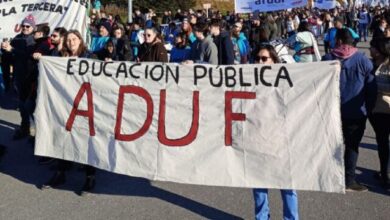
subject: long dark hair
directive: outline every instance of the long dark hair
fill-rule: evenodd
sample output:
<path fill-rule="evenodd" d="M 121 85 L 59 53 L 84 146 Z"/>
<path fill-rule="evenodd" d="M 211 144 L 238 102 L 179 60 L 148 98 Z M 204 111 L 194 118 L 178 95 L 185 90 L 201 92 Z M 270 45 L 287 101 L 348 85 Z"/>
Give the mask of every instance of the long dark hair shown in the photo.
<path fill-rule="evenodd" d="M 64 46 L 62 50 L 61 51 L 62 56 L 68 57 L 72 55 L 72 53 L 68 47 L 67 44 L 67 40 L 69 35 L 72 34 L 76 35 L 80 40 L 80 44 L 76 55 L 79 56 L 83 54 L 87 51 L 87 47 L 80 32 L 77 30 L 69 30 L 66 34 L 64 38 Z"/>

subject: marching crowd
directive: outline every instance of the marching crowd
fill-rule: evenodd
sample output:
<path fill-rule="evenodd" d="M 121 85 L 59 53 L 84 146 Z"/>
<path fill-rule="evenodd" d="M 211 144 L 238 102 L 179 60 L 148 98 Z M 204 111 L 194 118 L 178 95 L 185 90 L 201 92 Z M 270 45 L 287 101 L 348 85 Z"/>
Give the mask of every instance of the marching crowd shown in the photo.
<path fill-rule="evenodd" d="M 4 40 L 1 44 L 3 81 L 6 92 L 15 89 L 18 95 L 21 120 L 20 128 L 14 134 L 14 140 L 30 137 L 30 123 L 34 112 L 39 72 L 38 63 L 41 56 L 78 57 L 97 59 L 104 61 L 161 62 L 172 62 L 185 64 L 200 63 L 220 65 L 249 64 L 257 63 L 264 64 L 302 62 L 318 62 L 322 60 L 340 60 L 341 66 L 340 81 L 342 128 L 345 145 L 345 164 L 346 190 L 351 191 L 367 191 L 367 187 L 355 181 L 355 170 L 358 158 L 359 148 L 368 119 L 373 127 L 376 135 L 380 165 L 380 170 L 377 177 L 384 188 L 390 189 L 389 172 L 390 91 L 390 9 L 378 7 L 372 8 L 361 7 L 348 10 L 336 9 L 328 11 L 313 9 L 297 9 L 268 13 L 240 14 L 228 13 L 224 15 L 217 11 L 207 13 L 201 10 L 178 11 L 174 14 L 166 10 L 160 18 L 152 9 L 142 14 L 140 10 L 135 10 L 132 23 L 123 23 L 120 16 L 106 15 L 99 7 L 90 16 L 91 40 L 87 43 L 78 30 L 67 30 L 62 27 L 50 29 L 49 24 L 36 24 L 33 16 L 26 17 L 21 23 L 21 33 L 10 40 Z M 295 190 L 281 190 L 284 206 L 284 216 L 289 219 L 298 219 L 298 199 Z M 269 215 L 267 189 L 254 189 L 257 219 L 268 219 Z M 71 162 L 56 160 L 58 164 L 53 176 L 42 188 L 56 187 L 65 183 L 65 173 L 71 166 Z M 90 192 L 95 186 L 95 167 L 85 166 L 86 180 L 81 192 Z M 367 41 L 369 33 L 373 33 L 370 45 L 371 59 L 355 47 L 359 42 Z M 326 55 L 321 56 L 318 46 L 318 39 L 323 39 Z M 41 164 L 52 162 L 53 158 L 39 158 Z"/>

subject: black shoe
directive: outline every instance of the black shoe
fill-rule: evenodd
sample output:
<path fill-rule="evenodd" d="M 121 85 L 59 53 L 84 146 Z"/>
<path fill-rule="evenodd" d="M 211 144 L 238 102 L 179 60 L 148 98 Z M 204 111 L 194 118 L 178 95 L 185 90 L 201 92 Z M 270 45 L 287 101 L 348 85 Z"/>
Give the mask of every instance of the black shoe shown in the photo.
<path fill-rule="evenodd" d="M 349 192 L 364 192 L 368 191 L 368 188 L 367 187 L 356 182 L 355 182 L 351 184 L 346 186 L 346 191 Z"/>
<path fill-rule="evenodd" d="M 86 180 L 79 194 L 81 195 L 79 196 L 84 196 L 88 194 L 94 189 L 95 185 L 95 176 L 88 176 L 87 175 Z"/>
<path fill-rule="evenodd" d="M 65 173 L 63 172 L 56 172 L 52 178 L 46 183 L 42 185 L 41 189 L 45 189 L 54 188 L 64 184 L 66 180 L 65 177 Z"/>
<path fill-rule="evenodd" d="M 13 140 L 19 140 L 24 138 L 28 136 L 29 136 L 29 131 L 25 129 L 18 129 L 17 131 L 16 129 L 14 136 L 13 135 Z"/>
<path fill-rule="evenodd" d="M 39 164 L 42 165 L 49 164 L 53 162 L 54 161 L 56 160 L 54 158 L 44 157 L 40 157 L 38 161 Z"/>

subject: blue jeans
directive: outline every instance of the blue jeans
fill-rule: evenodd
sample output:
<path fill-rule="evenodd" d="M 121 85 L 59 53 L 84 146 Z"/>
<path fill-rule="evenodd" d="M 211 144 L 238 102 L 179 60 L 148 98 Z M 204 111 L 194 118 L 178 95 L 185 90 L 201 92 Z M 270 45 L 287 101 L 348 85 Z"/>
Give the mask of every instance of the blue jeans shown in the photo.
<path fill-rule="evenodd" d="M 367 28 L 368 24 L 359 24 L 359 33 L 360 40 L 361 42 L 363 36 L 364 38 L 364 40 L 367 41 L 368 36 L 368 32 Z"/>
<path fill-rule="evenodd" d="M 298 199 L 297 194 L 295 190 L 281 190 L 281 194 L 283 202 L 283 219 L 286 220 L 298 220 L 299 218 L 298 203 Z M 270 214 L 268 198 L 268 189 L 255 189 L 253 190 L 255 202 L 255 219 L 258 220 L 266 220 L 270 219 Z"/>

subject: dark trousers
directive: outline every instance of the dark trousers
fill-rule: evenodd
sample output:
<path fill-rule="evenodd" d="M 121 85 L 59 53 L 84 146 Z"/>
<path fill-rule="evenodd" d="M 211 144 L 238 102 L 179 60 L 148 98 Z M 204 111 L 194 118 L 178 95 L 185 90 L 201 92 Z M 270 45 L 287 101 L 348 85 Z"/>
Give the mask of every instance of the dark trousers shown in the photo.
<path fill-rule="evenodd" d="M 65 171 L 70 169 L 70 168 L 74 162 L 70 161 L 62 160 L 58 160 L 58 163 L 57 170 L 61 172 L 65 172 Z M 94 167 L 87 165 L 85 167 L 85 173 L 87 177 L 90 176 L 94 176 L 96 172 L 96 169 Z"/>
<path fill-rule="evenodd" d="M 358 148 L 364 133 L 366 121 L 366 117 L 361 119 L 342 119 L 342 126 L 345 148 L 345 152 L 344 156 L 345 164 L 345 176 L 346 186 L 352 185 L 355 181 L 355 171 L 359 152 Z"/>
<path fill-rule="evenodd" d="M 1 65 L 3 80 L 5 88 L 5 91 L 8 91 L 11 87 L 11 78 L 10 67 L 10 63 L 6 61 L 3 58 Z"/>
<path fill-rule="evenodd" d="M 390 145 L 389 147 L 390 125 L 390 114 L 386 114 L 376 113 L 369 117 L 370 122 L 375 132 L 377 144 L 378 144 L 378 152 L 380 164 L 380 169 L 381 175 L 385 180 L 389 180 L 388 167 L 390 154 L 389 152 Z"/>

